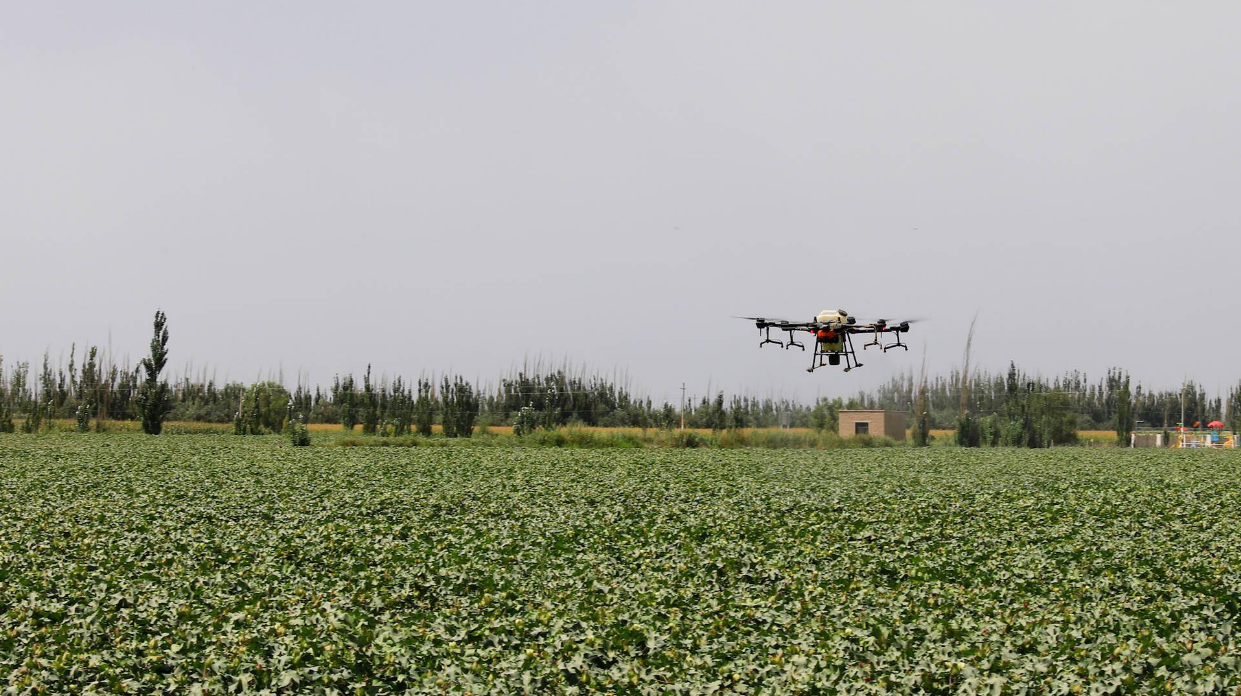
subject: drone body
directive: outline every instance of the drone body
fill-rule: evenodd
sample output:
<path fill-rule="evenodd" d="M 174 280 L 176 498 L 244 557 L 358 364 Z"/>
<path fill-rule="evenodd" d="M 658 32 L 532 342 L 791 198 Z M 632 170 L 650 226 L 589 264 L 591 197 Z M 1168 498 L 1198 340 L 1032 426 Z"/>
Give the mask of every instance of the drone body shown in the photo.
<path fill-rule="evenodd" d="M 796 322 L 780 319 L 757 317 L 737 317 L 752 320 L 764 338 L 759 345 L 775 344 L 787 349 L 795 347 L 805 350 L 805 345 L 795 340 L 795 333 L 804 331 L 811 333 L 814 347 L 811 366 L 806 370 L 812 372 L 819 367 L 840 365 L 843 358 L 846 372 L 863 365 L 858 361 L 851 337 L 856 334 L 872 334 L 874 339 L 862 346 L 864 350 L 871 346 L 878 346 L 884 352 L 896 348 L 909 349 L 901 340 L 901 334 L 909 331 L 913 319 L 891 324 L 887 319 L 879 319 L 869 323 L 859 324 L 856 318 L 842 309 L 821 311 L 813 320 L 806 322 Z M 771 339 L 770 332 L 772 328 L 788 332 L 787 342 Z M 880 342 L 880 334 L 892 334 L 896 342 L 885 345 Z"/>

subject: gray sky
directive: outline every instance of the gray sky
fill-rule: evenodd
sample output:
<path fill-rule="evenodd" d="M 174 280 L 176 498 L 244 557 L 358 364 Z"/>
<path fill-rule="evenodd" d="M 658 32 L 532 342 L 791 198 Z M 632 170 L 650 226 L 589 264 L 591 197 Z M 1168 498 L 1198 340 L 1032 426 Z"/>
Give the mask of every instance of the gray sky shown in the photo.
<path fill-rule="evenodd" d="M 106 343 L 136 358 L 144 350 L 156 306 L 169 313 L 174 366 L 209 364 L 221 376 L 247 380 L 277 368 L 321 382 L 368 363 L 389 374 L 448 370 L 488 378 L 537 355 L 626 371 L 655 398 L 714 387 L 806 397 L 865 389 L 919 363 L 924 343 L 933 371 L 959 363 L 970 319 L 977 310 L 976 361 L 1000 370 L 1011 360 L 1045 374 L 1121 366 L 1161 388 L 1195 377 L 1210 387 L 1237 381 L 1241 318 L 1235 274 L 1241 249 L 1241 41 L 1241 4 L 1233 2 L 829 3 L 819 2 L 13 3 L 0 30 L 0 247 L 3 258 L 0 351 L 8 361 L 66 354 L 71 341 Z M 925 316 L 908 355 L 865 356 L 863 371 L 805 373 L 808 356 L 758 348 L 755 330 L 728 315 L 759 313 L 801 319 L 838 306 L 861 316 Z"/>

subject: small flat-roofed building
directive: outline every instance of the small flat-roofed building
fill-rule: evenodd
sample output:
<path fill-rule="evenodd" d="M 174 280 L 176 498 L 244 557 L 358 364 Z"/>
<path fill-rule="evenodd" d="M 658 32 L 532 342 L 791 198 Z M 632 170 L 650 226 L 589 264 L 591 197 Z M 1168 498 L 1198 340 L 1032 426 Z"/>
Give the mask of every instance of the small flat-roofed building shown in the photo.
<path fill-rule="evenodd" d="M 850 437 L 858 435 L 884 436 L 893 440 L 902 441 L 906 439 L 904 413 L 897 411 L 873 410 L 840 410 L 839 415 L 839 434 L 843 437 Z"/>

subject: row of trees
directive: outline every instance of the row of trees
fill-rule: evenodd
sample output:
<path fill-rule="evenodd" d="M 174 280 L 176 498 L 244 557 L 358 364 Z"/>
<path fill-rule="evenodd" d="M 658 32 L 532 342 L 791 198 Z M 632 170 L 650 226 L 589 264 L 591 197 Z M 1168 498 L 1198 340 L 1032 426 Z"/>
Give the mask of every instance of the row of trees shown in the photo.
<path fill-rule="evenodd" d="M 1055 392 L 1063 396 L 1080 429 L 1102 430 L 1115 428 L 1118 413 L 1126 409 L 1138 425 L 1145 428 L 1171 428 L 1182 422 L 1182 396 L 1184 400 L 1184 422 L 1189 425 L 1224 418 L 1225 412 L 1234 424 L 1241 425 L 1241 385 L 1232 388 L 1225 397 L 1209 399 L 1203 386 L 1192 381 L 1186 383 L 1183 389 L 1154 391 L 1133 383 L 1127 372 L 1117 369 L 1109 370 L 1104 378 L 1094 381 L 1077 372 L 1052 378 L 1037 376 L 1018 369 L 1017 380 L 1027 391 L 1041 393 Z M 983 414 L 1000 412 L 1010 399 L 1010 373 L 993 373 L 983 370 L 974 371 L 968 380 L 960 369 L 955 368 L 946 375 L 927 378 L 923 393 L 925 408 L 916 409 L 918 413 L 926 412 L 932 428 L 954 428 L 960 416 L 963 397 L 968 411 Z M 910 373 L 895 376 L 873 392 L 857 394 L 853 400 L 866 408 L 910 410 L 918 395 L 918 380 Z"/>
<path fill-rule="evenodd" d="M 109 352 L 103 352 L 96 346 L 89 346 L 79 367 L 75 360 L 76 344 L 71 348 L 68 369 L 59 368 L 53 373 L 48 355 L 44 355 L 42 368 L 36 380 L 32 377 L 29 362 L 18 363 L 10 374 L 5 374 L 0 357 L 0 432 L 15 431 L 13 415 L 22 414 L 24 432 L 36 432 L 49 429 L 56 418 L 73 418 L 78 431 L 102 430 L 106 420 L 139 420 L 145 433 L 159 434 L 172 406 L 170 386 L 159 378 L 167 362 L 169 334 L 166 317 L 162 311 L 156 311 L 150 354 L 132 368 L 119 365 Z"/>
<path fill-rule="evenodd" d="M 527 365 L 500 379 L 496 386 L 479 385 L 455 374 L 414 380 L 375 378 L 369 365 L 359 384 L 352 374 L 337 376 L 327 390 L 300 382 L 291 394 L 279 380 L 218 383 L 213 377 L 184 375 L 172 384 L 160 380 L 168 359 L 167 318 L 157 311 L 149 354 L 131 369 L 94 345 L 86 347 L 79 362 L 72 346 L 67 367 L 52 368 L 47 354 L 37 375 L 26 362 L 7 367 L 0 358 L 0 432 L 22 429 L 31 432 L 49 428 L 53 419 L 72 419 L 79 430 L 101 429 L 107 420 L 139 420 L 146 432 L 159 434 L 166 419 L 233 423 L 238 434 L 281 432 L 288 423 L 334 423 L 367 435 L 430 434 L 437 423 L 448 436 L 470 437 L 478 424 L 521 425 L 523 430 L 581 425 L 673 429 L 683 421 L 690 428 L 808 427 L 823 431 L 835 430 L 841 408 L 866 408 L 910 411 L 915 444 L 926 444 L 932 429 L 955 429 L 960 444 L 1040 446 L 1073 442 L 1077 429 L 1114 429 L 1123 441 L 1135 427 L 1169 429 L 1182 422 L 1188 425 L 1226 418 L 1231 429 L 1241 431 L 1241 383 L 1225 396 L 1209 399 L 1203 386 L 1190 382 L 1181 390 L 1149 391 L 1116 368 L 1095 382 L 1077 371 L 1050 379 L 1022 371 L 1013 363 L 1003 375 L 971 368 L 968 348 L 963 366 L 941 376 L 900 374 L 871 392 L 806 404 L 787 399 L 743 395 L 728 397 L 722 392 L 690 399 L 683 408 L 635 394 L 625 375 L 590 373 L 582 367 Z"/>

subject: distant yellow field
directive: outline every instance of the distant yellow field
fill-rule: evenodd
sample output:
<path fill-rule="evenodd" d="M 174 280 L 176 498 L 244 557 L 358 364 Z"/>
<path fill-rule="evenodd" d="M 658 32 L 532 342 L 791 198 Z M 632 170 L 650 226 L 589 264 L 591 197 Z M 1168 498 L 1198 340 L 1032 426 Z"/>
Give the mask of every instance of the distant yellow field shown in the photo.
<path fill-rule="evenodd" d="M 1105 430 L 1079 430 L 1078 433 L 1079 440 L 1095 444 L 1111 443 L 1115 441 L 1116 435 L 1115 431 Z M 937 439 L 951 438 L 955 436 L 955 431 L 951 429 L 932 429 L 931 434 Z"/>

